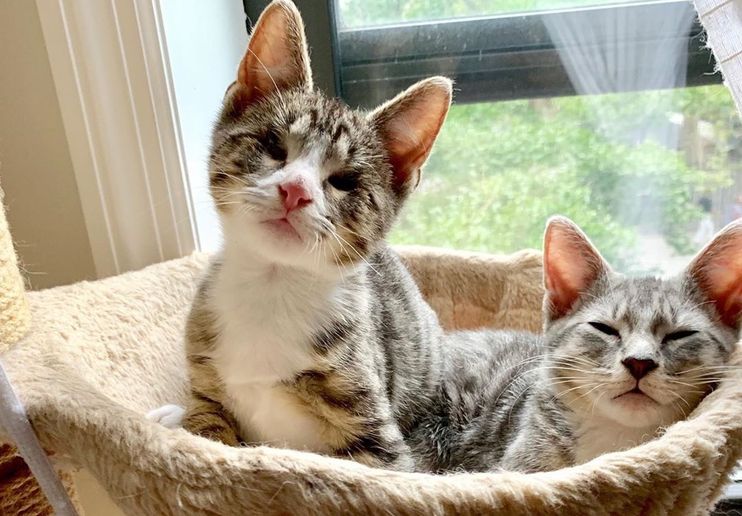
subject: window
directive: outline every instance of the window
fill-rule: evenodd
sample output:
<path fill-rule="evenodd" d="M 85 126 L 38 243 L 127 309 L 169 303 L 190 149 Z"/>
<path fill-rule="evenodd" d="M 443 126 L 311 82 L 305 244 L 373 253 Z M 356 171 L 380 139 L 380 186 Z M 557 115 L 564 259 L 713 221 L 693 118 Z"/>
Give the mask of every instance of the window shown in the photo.
<path fill-rule="evenodd" d="M 381 102 L 416 80 L 438 73 L 456 78 L 456 100 L 426 170 L 425 177 L 392 236 L 392 242 L 425 244 L 495 252 L 509 252 L 526 247 L 539 247 L 546 217 L 557 212 L 571 217 L 584 228 L 618 269 L 636 272 L 675 272 L 720 227 L 742 213 L 742 159 L 738 146 L 742 131 L 732 100 L 715 72 L 712 54 L 703 48 L 703 33 L 690 3 L 673 1 L 612 3 L 594 0 L 334 0 L 339 94 L 350 104 L 367 107 Z"/>
<path fill-rule="evenodd" d="M 367 2 L 361 2 L 357 0 L 338 0 L 340 26 L 344 28 L 355 28 L 407 22 L 433 21 L 467 17 L 479 17 L 515 13 L 615 4 L 615 0 L 487 0 L 462 1 L 428 0 L 419 1 L 379 0 Z M 640 0 L 629 0 L 621 3 L 633 3 Z"/>

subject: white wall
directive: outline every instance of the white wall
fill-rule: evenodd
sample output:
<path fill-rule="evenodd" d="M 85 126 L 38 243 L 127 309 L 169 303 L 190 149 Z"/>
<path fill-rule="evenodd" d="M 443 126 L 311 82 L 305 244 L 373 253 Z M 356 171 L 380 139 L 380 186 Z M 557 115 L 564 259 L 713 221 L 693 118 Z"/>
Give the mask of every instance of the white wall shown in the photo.
<path fill-rule="evenodd" d="M 31 287 L 43 288 L 96 277 L 96 273 L 81 207 L 76 182 L 35 2 L 27 0 L 1 0 L 0 6 L 0 183 L 4 191 L 10 227 Z"/>
<path fill-rule="evenodd" d="M 239 0 L 212 0 L 208 2 L 197 0 L 161 0 L 161 9 L 176 99 L 188 175 L 190 183 L 200 247 L 203 250 L 212 251 L 217 250 L 221 239 L 218 222 L 208 191 L 207 165 L 211 130 L 226 89 L 236 77 L 237 68 L 247 43 L 243 5 Z"/>

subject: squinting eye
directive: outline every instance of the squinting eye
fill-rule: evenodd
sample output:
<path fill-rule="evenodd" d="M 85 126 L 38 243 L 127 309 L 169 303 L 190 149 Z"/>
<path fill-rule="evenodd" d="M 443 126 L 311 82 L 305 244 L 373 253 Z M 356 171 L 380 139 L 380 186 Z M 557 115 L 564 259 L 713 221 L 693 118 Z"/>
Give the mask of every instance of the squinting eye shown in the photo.
<path fill-rule="evenodd" d="M 329 177 L 328 181 L 331 186 L 338 190 L 348 192 L 355 189 L 358 185 L 358 180 L 357 175 L 345 173 L 346 174 L 335 174 Z"/>
<path fill-rule="evenodd" d="M 612 327 L 603 323 L 597 322 L 589 322 L 590 325 L 599 331 L 607 335 L 618 337 L 620 338 L 620 334 L 619 331 Z"/>
<path fill-rule="evenodd" d="M 269 130 L 260 141 L 265 151 L 273 160 L 281 162 L 286 161 L 287 155 L 287 151 L 282 145 L 278 133 L 274 130 Z"/>
<path fill-rule="evenodd" d="M 664 343 L 672 341 L 680 340 L 698 333 L 698 331 L 692 330 L 680 330 L 682 331 L 673 332 L 668 334 L 664 337 L 662 342 Z"/>

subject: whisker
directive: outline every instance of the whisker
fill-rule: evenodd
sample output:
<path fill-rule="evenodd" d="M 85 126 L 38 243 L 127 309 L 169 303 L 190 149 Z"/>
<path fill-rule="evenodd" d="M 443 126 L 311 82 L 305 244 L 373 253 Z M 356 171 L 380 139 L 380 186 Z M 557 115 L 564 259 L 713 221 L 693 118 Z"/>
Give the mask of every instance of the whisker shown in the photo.
<path fill-rule="evenodd" d="M 595 400 L 594 400 L 590 410 L 591 418 L 594 414 L 594 411 L 597 404 L 603 395 L 605 395 L 607 391 L 602 391 Z"/>
<path fill-rule="evenodd" d="M 529 384 L 525 386 L 525 387 L 515 398 L 512 402 L 511 405 L 510 409 L 508 413 L 508 424 L 510 424 L 513 410 L 517 404 L 518 400 L 532 387 L 535 385 L 533 384 Z"/>
<path fill-rule="evenodd" d="M 557 399 L 560 399 L 567 394 L 574 391 L 582 388 L 586 388 L 586 386 L 582 385 L 578 385 L 580 386 L 573 387 L 564 391 L 560 391 L 559 393 L 555 393 L 553 397 Z"/>
<path fill-rule="evenodd" d="M 742 369 L 742 366 L 732 365 L 703 365 L 676 372 L 675 375 L 686 375 L 692 372 L 699 371 L 737 371 Z"/>
<path fill-rule="evenodd" d="M 357 250 L 355 247 L 337 233 L 337 231 L 332 231 L 331 233 L 336 239 L 345 253 L 345 247 L 343 243 L 347 244 L 355 253 L 359 258 L 361 260 L 372 270 L 378 275 L 380 274 L 378 270 L 371 265 Z"/>
<path fill-rule="evenodd" d="M 685 398 L 681 395 L 675 392 L 669 391 L 670 393 L 671 394 L 675 396 L 686 405 L 689 411 L 692 409 L 690 405 Z M 686 417 L 687 413 L 683 410 L 683 417 Z"/>
<path fill-rule="evenodd" d="M 585 398 L 591 394 L 591 393 L 600 388 L 605 387 L 606 383 L 599 383 L 592 388 L 586 392 L 577 397 L 576 400 L 580 399 Z"/>
<path fill-rule="evenodd" d="M 681 385 L 689 387 L 694 387 L 694 385 L 669 378 L 666 381 L 669 383 Z"/>

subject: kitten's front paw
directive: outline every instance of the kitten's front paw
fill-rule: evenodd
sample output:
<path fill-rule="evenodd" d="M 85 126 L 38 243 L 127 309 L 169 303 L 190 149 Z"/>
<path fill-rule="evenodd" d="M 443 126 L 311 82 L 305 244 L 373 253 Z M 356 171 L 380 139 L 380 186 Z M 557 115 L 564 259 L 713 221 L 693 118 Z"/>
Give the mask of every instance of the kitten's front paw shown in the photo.
<path fill-rule="evenodd" d="M 167 428 L 173 429 L 182 427 L 185 411 L 184 407 L 172 404 L 168 404 L 152 410 L 146 414 L 146 418 L 150 420 L 158 423 Z"/>

